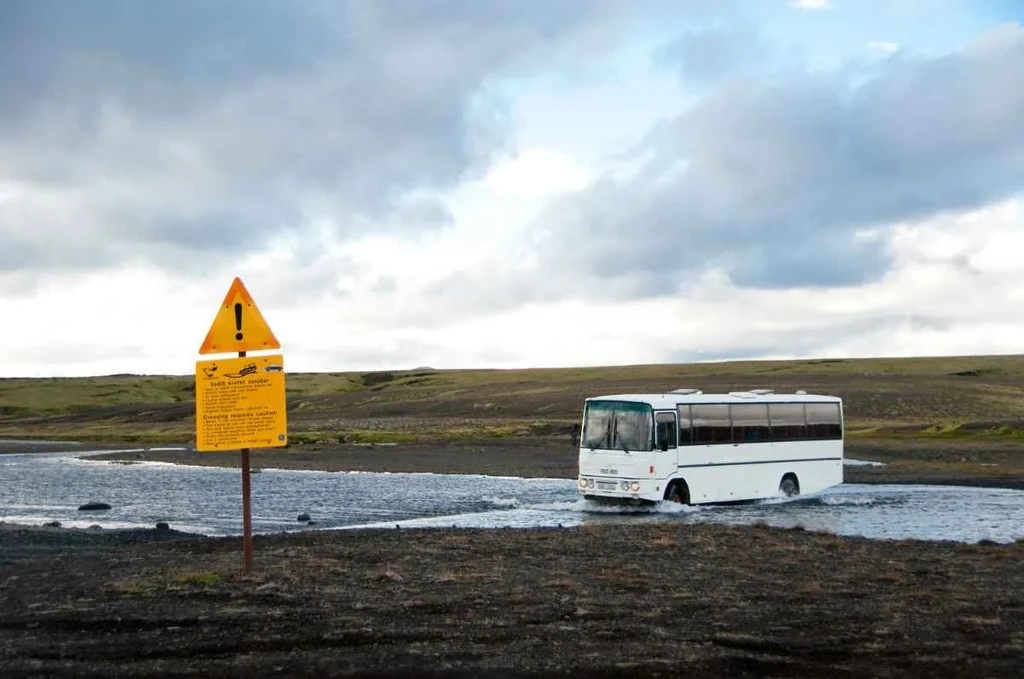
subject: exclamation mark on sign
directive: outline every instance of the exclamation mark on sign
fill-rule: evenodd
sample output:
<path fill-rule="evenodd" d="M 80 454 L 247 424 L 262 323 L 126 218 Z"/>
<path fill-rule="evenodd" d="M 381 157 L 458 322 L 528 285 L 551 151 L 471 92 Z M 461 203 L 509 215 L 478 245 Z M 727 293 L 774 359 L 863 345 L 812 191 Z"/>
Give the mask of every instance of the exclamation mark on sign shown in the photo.
<path fill-rule="evenodd" d="M 243 333 L 241 332 L 242 316 L 242 303 L 235 303 L 234 306 L 235 323 L 237 332 L 236 331 L 235 339 L 239 341 L 243 340 Z"/>

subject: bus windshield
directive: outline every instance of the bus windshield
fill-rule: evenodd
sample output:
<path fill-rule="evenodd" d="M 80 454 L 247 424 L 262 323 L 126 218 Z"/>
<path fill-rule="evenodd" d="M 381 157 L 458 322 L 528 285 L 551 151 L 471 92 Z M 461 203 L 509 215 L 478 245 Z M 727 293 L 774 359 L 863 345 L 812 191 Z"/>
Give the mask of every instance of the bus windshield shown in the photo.
<path fill-rule="evenodd" d="M 649 404 L 617 401 L 591 401 L 587 403 L 584 420 L 583 446 L 592 450 L 599 448 L 622 450 L 626 452 L 652 450 L 652 408 Z"/>

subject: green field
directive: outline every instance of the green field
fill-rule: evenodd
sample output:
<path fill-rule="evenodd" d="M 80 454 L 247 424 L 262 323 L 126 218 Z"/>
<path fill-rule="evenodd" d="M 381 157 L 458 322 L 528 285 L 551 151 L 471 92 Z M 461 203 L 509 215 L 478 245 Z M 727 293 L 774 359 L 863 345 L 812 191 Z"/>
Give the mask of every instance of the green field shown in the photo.
<path fill-rule="evenodd" d="M 838 395 L 844 399 L 848 434 L 853 437 L 1024 439 L 1024 356 L 930 358 L 763 361 L 525 370 L 419 370 L 386 372 L 299 373 L 287 375 L 289 431 L 293 446 L 308 443 L 479 441 L 501 439 L 567 439 L 579 419 L 583 398 L 602 394 L 661 391 L 690 386 L 710 392 L 758 388 Z M 190 376 L 121 375 L 83 378 L 0 379 L 0 437 L 139 443 L 187 443 L 194 438 L 194 379 Z"/>

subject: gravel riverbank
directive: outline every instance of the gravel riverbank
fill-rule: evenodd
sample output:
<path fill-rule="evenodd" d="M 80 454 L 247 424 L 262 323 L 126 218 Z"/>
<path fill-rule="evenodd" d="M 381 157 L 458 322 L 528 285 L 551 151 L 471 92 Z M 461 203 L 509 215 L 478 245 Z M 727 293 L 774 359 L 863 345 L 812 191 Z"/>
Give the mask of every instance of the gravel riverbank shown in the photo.
<path fill-rule="evenodd" d="M 292 676 L 316 674 L 347 676 L 781 676 L 793 677 L 1018 676 L 1024 657 L 1024 543 L 1004 545 L 849 539 L 794 530 L 691 525 L 606 526 L 573 529 L 342 531 L 256 537 L 254 573 L 240 574 L 240 540 L 195 537 L 168 531 L 101 531 L 0 527 L 0 674 L 4 676 Z"/>

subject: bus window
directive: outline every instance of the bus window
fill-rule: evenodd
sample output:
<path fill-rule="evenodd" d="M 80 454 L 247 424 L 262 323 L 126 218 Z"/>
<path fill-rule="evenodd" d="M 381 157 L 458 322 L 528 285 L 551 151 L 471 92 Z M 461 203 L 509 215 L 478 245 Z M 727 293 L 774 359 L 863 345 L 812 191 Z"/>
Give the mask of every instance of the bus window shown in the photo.
<path fill-rule="evenodd" d="M 611 448 L 632 451 L 647 451 L 652 449 L 651 424 L 651 409 L 649 405 L 621 402 L 616 404 L 615 412 L 614 437 Z"/>
<path fill-rule="evenodd" d="M 704 404 L 691 406 L 693 435 L 695 443 L 714 443 L 729 442 L 731 438 L 731 430 L 729 408 L 728 404 Z"/>
<path fill-rule="evenodd" d="M 582 446 L 593 449 L 610 447 L 611 422 L 614 411 L 614 403 L 608 402 L 593 402 L 587 404 L 582 439 Z"/>
<path fill-rule="evenodd" d="M 589 401 L 585 410 L 582 446 L 591 449 L 619 449 L 631 451 L 640 450 L 648 451 L 652 449 L 652 408 L 649 404 L 620 401 Z"/>
<path fill-rule="evenodd" d="M 738 443 L 770 440 L 770 435 L 767 404 L 735 404 L 731 406 L 732 434 L 731 442 Z"/>
<path fill-rule="evenodd" d="M 838 439 L 842 437 L 841 421 L 838 403 L 808 403 L 806 406 L 808 430 L 808 437 L 816 439 Z"/>
<path fill-rule="evenodd" d="M 672 412 L 659 412 L 655 414 L 656 433 L 655 431 L 656 441 L 655 446 L 657 450 L 677 448 L 677 434 L 676 413 Z"/>
<path fill-rule="evenodd" d="M 800 403 L 770 403 L 769 412 L 772 439 L 776 441 L 794 441 L 806 438 L 806 433 L 804 409 L 804 405 Z"/>
<path fill-rule="evenodd" d="M 677 408 L 679 433 L 678 440 L 678 445 L 682 446 L 687 445 L 693 442 L 691 424 L 690 405 L 679 405 Z"/>

